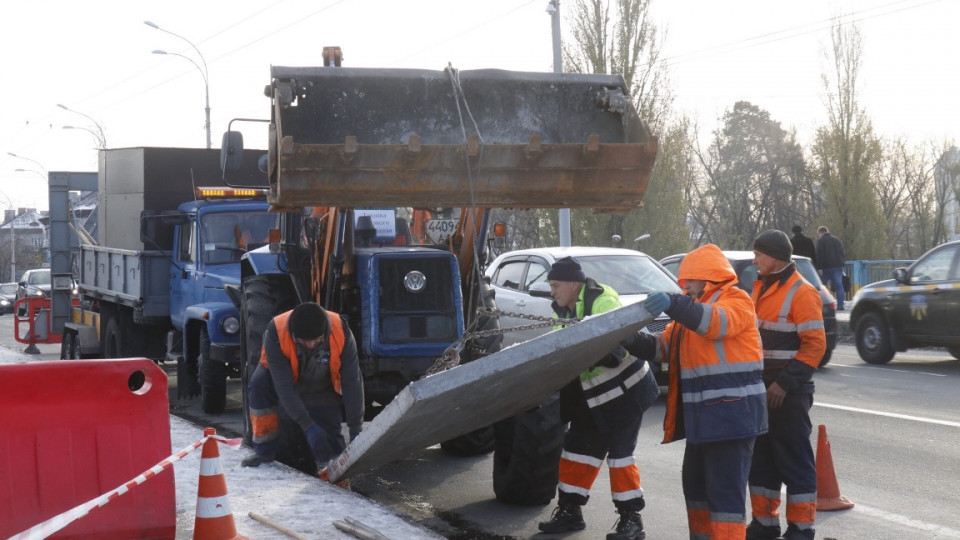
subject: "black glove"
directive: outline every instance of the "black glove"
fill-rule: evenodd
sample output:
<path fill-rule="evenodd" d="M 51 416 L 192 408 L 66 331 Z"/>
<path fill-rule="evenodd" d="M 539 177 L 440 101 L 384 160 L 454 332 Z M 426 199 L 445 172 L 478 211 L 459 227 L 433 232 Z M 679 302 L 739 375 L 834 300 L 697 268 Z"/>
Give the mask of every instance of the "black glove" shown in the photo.
<path fill-rule="evenodd" d="M 305 435 L 316 460 L 326 462 L 333 458 L 333 451 L 328 441 L 327 434 L 321 427 L 316 424 L 311 424 L 305 431 Z"/>

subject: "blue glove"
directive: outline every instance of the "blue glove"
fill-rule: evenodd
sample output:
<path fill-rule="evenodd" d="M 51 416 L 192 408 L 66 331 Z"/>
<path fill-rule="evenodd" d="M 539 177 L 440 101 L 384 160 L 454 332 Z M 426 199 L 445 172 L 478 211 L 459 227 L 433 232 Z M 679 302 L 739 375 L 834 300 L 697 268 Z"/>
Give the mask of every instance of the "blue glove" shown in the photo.
<path fill-rule="evenodd" d="M 329 444 L 327 434 L 323 429 L 316 424 L 311 424 L 305 431 L 307 441 L 317 460 L 326 461 L 332 458 L 333 451 Z"/>
<path fill-rule="evenodd" d="M 657 317 L 659 315 L 671 305 L 671 300 L 668 294 L 661 292 L 656 292 L 648 296 L 644 302 L 644 307 L 653 317 Z"/>

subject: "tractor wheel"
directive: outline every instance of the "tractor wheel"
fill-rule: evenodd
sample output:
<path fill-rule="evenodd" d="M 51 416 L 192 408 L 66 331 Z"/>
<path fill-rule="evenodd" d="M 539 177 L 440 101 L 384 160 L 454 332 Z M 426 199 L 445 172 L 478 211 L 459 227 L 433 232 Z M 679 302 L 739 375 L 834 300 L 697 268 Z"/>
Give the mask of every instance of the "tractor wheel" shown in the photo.
<path fill-rule="evenodd" d="M 297 303 L 296 295 L 292 288 L 288 277 L 280 275 L 259 275 L 244 279 L 242 286 L 242 300 L 240 308 L 241 320 L 241 357 L 242 411 L 245 442 L 250 443 L 252 434 L 249 418 L 249 408 L 247 390 L 248 383 L 260 360 L 263 334 L 273 317 L 294 307 Z"/>
<path fill-rule="evenodd" d="M 527 506 L 548 504 L 556 495 L 559 463 L 566 427 L 560 418 L 559 394 L 549 397 L 538 409 L 527 411 L 495 424 L 496 442 L 493 473 L 494 491 L 498 501 L 508 504 Z"/>

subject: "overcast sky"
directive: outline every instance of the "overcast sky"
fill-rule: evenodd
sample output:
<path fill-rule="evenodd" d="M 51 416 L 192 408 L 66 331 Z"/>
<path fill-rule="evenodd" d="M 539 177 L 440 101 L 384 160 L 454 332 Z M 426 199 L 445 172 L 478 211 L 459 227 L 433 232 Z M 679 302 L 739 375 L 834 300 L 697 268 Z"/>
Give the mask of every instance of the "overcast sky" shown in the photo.
<path fill-rule="evenodd" d="M 268 0 L 131 2 L 36 0 L 5 4 L 0 22 L 0 73 L 0 183 L 0 204 L 47 208 L 46 188 L 39 174 L 14 169 L 89 171 L 96 170 L 96 134 L 102 132 L 109 148 L 144 146 L 203 147 L 207 143 L 204 127 L 204 80 L 197 65 L 207 64 L 214 148 L 232 117 L 269 118 L 269 102 L 261 92 L 269 80 L 269 65 L 318 66 L 324 45 L 342 46 L 345 65 L 357 67 L 404 67 L 442 69 L 450 62 L 458 69 L 495 68 L 535 71 L 552 71 L 552 42 L 547 0 L 409 0 Z M 810 0 L 803 2 L 756 0 L 652 0 L 653 20 L 667 32 L 664 51 L 679 109 L 697 119 L 704 133 L 716 128 L 718 118 L 742 98 L 766 110 L 786 127 L 796 127 L 802 143 L 826 120 L 822 83 L 831 17 L 844 13 L 857 20 L 863 32 L 864 54 L 859 97 L 880 136 L 902 136 L 914 142 L 955 140 L 960 120 L 960 71 L 956 67 L 956 22 L 960 20 L 960 3 L 952 0 Z M 246 128 L 246 146 L 265 148 L 265 131 Z M 143 24 L 146 19 L 193 42 L 204 56 L 202 60 L 186 41 Z M 561 14 L 569 15 L 574 1 L 561 0 Z M 156 48 L 190 58 L 150 54 Z"/>

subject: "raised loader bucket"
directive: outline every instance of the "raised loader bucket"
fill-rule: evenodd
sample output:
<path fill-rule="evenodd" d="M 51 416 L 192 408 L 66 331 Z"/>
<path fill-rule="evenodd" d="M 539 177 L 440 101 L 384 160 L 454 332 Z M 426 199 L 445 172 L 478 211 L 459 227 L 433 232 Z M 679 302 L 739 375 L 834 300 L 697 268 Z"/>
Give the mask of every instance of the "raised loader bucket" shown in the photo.
<path fill-rule="evenodd" d="M 323 205 L 351 207 L 406 206 L 477 206 L 523 208 L 588 207 L 622 212 L 640 206 L 657 153 L 657 142 L 634 111 L 621 76 L 510 72 L 501 70 L 445 71 L 327 67 L 319 68 L 273 67 L 270 92 L 273 104 L 269 158 L 270 202 L 281 207 Z"/>

